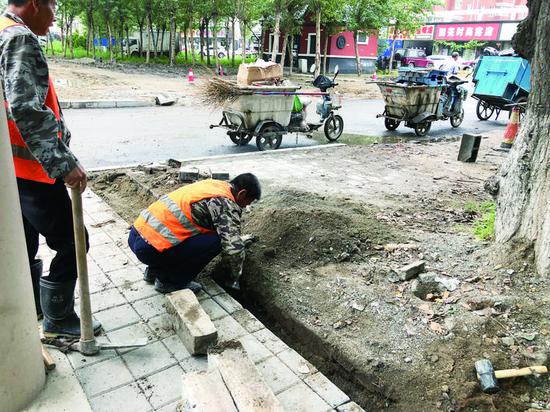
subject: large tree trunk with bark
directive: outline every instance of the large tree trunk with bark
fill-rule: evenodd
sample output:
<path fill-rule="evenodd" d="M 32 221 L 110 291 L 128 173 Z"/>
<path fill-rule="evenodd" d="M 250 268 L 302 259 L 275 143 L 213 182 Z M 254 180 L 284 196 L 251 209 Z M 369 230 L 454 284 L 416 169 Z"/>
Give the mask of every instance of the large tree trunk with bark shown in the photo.
<path fill-rule="evenodd" d="M 316 11 L 316 42 L 315 65 L 316 65 L 315 72 L 315 77 L 319 76 L 321 69 L 321 12 L 321 5 L 319 5 Z"/>
<path fill-rule="evenodd" d="M 280 63 L 283 70 L 284 73 L 284 69 L 286 61 L 287 46 L 288 40 L 288 36 L 285 34 L 283 38 L 283 41 L 281 49 L 282 54 Z"/>
<path fill-rule="evenodd" d="M 279 51 L 280 28 L 281 13 L 279 10 L 276 14 L 275 18 L 275 22 L 273 36 L 274 34 L 272 48 L 271 60 L 272 62 L 276 62 L 277 54 Z M 283 52 L 284 54 L 284 50 L 283 48 Z"/>
<path fill-rule="evenodd" d="M 362 69 L 360 59 L 358 44 L 358 32 L 354 30 L 354 49 L 356 61 L 356 65 L 357 75 L 360 77 L 362 73 Z"/>
<path fill-rule="evenodd" d="M 542 276 L 550 276 L 550 98 L 550 67 L 548 63 L 548 45 L 550 41 L 550 2 L 546 0 L 528 0 L 529 14 L 527 19 L 520 23 L 517 33 L 513 39 L 513 46 L 518 53 L 531 62 L 532 86 L 525 118 L 511 152 L 497 175 L 498 183 L 497 209 L 495 227 L 496 242 L 509 242 L 515 240 L 531 243 L 534 247 L 537 271 Z"/>

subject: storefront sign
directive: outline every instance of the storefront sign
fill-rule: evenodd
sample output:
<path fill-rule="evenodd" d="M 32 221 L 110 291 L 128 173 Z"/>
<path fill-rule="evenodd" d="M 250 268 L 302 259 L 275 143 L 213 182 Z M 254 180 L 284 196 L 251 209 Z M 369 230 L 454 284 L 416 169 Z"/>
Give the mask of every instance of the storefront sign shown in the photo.
<path fill-rule="evenodd" d="M 399 40 L 432 40 L 434 35 L 435 29 L 435 25 L 426 25 L 416 30 L 415 34 L 411 37 L 408 33 L 399 33 L 396 39 Z M 393 40 L 394 27 L 388 27 L 388 38 Z"/>
<path fill-rule="evenodd" d="M 474 23 L 470 24 L 466 23 L 467 24 L 442 24 L 436 26 L 435 35 L 435 40 L 467 41 L 472 40 L 496 40 L 498 39 L 500 24 L 498 23 L 482 23 L 476 24 Z"/>
<path fill-rule="evenodd" d="M 499 40 L 504 41 L 510 41 L 517 30 L 518 23 L 502 23 L 501 29 L 500 31 Z"/>

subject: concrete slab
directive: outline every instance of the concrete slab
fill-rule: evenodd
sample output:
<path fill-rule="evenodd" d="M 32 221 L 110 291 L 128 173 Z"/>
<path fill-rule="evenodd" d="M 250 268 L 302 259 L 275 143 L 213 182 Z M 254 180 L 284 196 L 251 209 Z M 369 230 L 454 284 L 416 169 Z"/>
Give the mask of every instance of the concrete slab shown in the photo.
<path fill-rule="evenodd" d="M 202 278 L 204 279 L 200 279 L 200 283 L 203 285 L 203 289 L 207 294 L 211 296 L 215 296 L 226 292 L 215 282 L 215 281 L 210 278 Z"/>
<path fill-rule="evenodd" d="M 306 385 L 301 382 L 288 389 L 278 395 L 277 397 L 285 409 L 286 411 L 299 412 L 309 412 L 313 411 L 318 412 L 326 412 L 334 410 L 326 403 L 313 391 Z"/>
<path fill-rule="evenodd" d="M 218 333 L 216 328 L 204 310 L 199 303 L 193 292 L 187 289 L 183 289 L 172 293 L 166 296 L 168 304 L 167 309 L 172 316 L 176 332 L 189 352 L 194 355 L 197 354 L 205 354 L 210 346 L 216 343 L 218 337 Z"/>
<path fill-rule="evenodd" d="M 232 314 L 237 311 L 243 309 L 242 305 L 227 293 L 223 293 L 212 297 L 212 299 L 218 303 L 227 313 Z"/>
<path fill-rule="evenodd" d="M 153 332 L 158 339 L 163 339 L 176 334 L 171 316 L 165 313 L 155 317 L 151 318 L 145 322 Z"/>
<path fill-rule="evenodd" d="M 253 333 L 256 338 L 268 348 L 272 353 L 277 354 L 289 348 L 286 344 L 270 331 L 265 328 Z"/>
<path fill-rule="evenodd" d="M 208 361 L 206 356 L 191 356 L 180 361 L 180 365 L 186 373 L 192 373 L 204 371 L 208 369 Z"/>
<path fill-rule="evenodd" d="M 303 379 L 308 376 L 313 374 L 317 372 L 317 369 L 309 362 L 302 357 L 302 356 L 292 349 L 289 348 L 281 352 L 277 355 L 283 362 L 287 366 L 298 376 Z"/>
<path fill-rule="evenodd" d="M 132 383 L 91 399 L 91 404 L 94 412 L 110 412 L 114 411 L 119 412 L 146 412 L 151 410 L 151 406 L 136 383 Z"/>
<path fill-rule="evenodd" d="M 215 320 L 219 319 L 228 315 L 228 314 L 216 301 L 210 298 L 200 301 L 200 304 L 206 313 L 207 313 L 211 320 Z"/>
<path fill-rule="evenodd" d="M 173 335 L 167 338 L 161 340 L 169 351 L 175 358 L 179 362 L 192 356 L 187 350 L 180 339 L 178 335 Z"/>
<path fill-rule="evenodd" d="M 107 290 L 101 291 L 90 295 L 92 311 L 95 313 L 101 311 L 127 303 L 122 294 L 116 289 L 109 289 Z"/>
<path fill-rule="evenodd" d="M 138 314 L 129 304 L 126 304 L 121 306 L 116 307 L 99 312 L 94 313 L 95 318 L 102 323 L 103 327 L 106 332 L 124 327 L 139 322 L 140 318 Z"/>
<path fill-rule="evenodd" d="M 85 394 L 66 356 L 57 350 L 49 350 L 50 353 L 56 363 L 56 369 L 47 373 L 46 383 L 43 390 L 38 396 L 24 411 L 27 412 L 37 412 L 49 410 L 62 411 L 72 411 L 87 412 L 92 410 Z"/>
<path fill-rule="evenodd" d="M 231 395 L 224 382 L 218 369 L 191 374 L 183 375 L 182 408 L 182 412 L 238 412 Z"/>
<path fill-rule="evenodd" d="M 259 363 L 269 358 L 274 355 L 256 338 L 250 334 L 240 338 L 239 340 L 245 349 L 249 357 L 253 363 Z"/>
<path fill-rule="evenodd" d="M 159 315 L 166 313 L 167 301 L 164 295 L 157 295 L 141 300 L 132 303 L 132 306 L 143 319 L 146 320 Z"/>
<path fill-rule="evenodd" d="M 101 394 L 119 386 L 122 386 L 131 382 L 134 380 L 132 376 L 120 357 L 116 357 L 90 366 L 85 368 L 77 369 L 75 372 L 84 389 L 85 393 L 90 397 Z"/>
<path fill-rule="evenodd" d="M 337 408 L 337 411 L 340 412 L 365 412 L 363 408 L 362 408 L 354 402 L 349 402 Z"/>
<path fill-rule="evenodd" d="M 112 331 L 106 333 L 110 341 L 115 342 L 130 342 L 138 340 L 143 338 L 147 338 L 151 342 L 157 340 L 154 334 L 146 324 L 139 322 L 129 326 L 119 329 Z M 117 349 L 117 352 L 122 354 L 136 349 L 126 348 L 128 349 Z"/>
<path fill-rule="evenodd" d="M 248 334 L 248 332 L 236 321 L 230 316 L 227 316 L 213 321 L 213 322 L 218 331 L 218 342 L 226 342 L 237 339 Z"/>
<path fill-rule="evenodd" d="M 144 378 L 139 380 L 138 383 L 146 397 L 155 409 L 180 400 L 181 394 L 181 380 L 183 373 L 183 371 L 179 365 L 177 365 L 170 368 Z"/>
<path fill-rule="evenodd" d="M 256 332 L 264 328 L 264 325 L 253 315 L 246 309 L 242 309 L 232 313 L 232 317 L 242 326 L 250 333 Z"/>
<path fill-rule="evenodd" d="M 294 385 L 300 381 L 298 377 L 279 359 L 276 357 L 272 357 L 256 365 L 256 367 L 267 383 L 268 385 L 276 395 Z"/>
<path fill-rule="evenodd" d="M 332 407 L 335 408 L 346 403 L 350 401 L 349 397 L 326 377 L 319 372 L 315 374 L 304 379 L 304 382 L 312 389 L 326 402 Z"/>
<path fill-rule="evenodd" d="M 119 286 L 125 284 L 130 283 L 143 279 L 143 271 L 133 264 L 129 264 L 121 269 L 114 270 L 108 273 L 108 277 L 110 278 L 114 285 Z"/>
<path fill-rule="evenodd" d="M 256 412 L 271 411 L 283 412 L 283 408 L 250 359 L 242 345 L 238 342 L 233 342 L 228 344 L 224 344 L 209 351 L 208 357 L 209 367 L 218 369 L 225 385 L 229 391 L 238 410 L 244 412 Z"/>
<path fill-rule="evenodd" d="M 161 342 L 159 341 L 132 351 L 122 355 L 123 360 L 130 371 L 135 378 L 140 378 L 149 375 L 177 364 L 177 361 Z"/>
<path fill-rule="evenodd" d="M 154 290 L 153 286 L 149 284 L 142 280 L 128 284 L 124 284 L 119 287 L 119 290 L 126 299 L 130 303 L 150 297 L 160 295 L 157 291 Z"/>

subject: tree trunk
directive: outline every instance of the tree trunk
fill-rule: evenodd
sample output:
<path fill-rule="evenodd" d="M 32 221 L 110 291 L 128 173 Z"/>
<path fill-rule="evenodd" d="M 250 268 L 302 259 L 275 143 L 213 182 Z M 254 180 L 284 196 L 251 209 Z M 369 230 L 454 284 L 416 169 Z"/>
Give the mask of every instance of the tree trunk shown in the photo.
<path fill-rule="evenodd" d="M 186 27 L 184 30 L 184 47 L 185 51 L 184 52 L 185 62 L 189 61 L 188 60 L 188 46 L 189 48 L 188 39 L 188 31 Z"/>
<path fill-rule="evenodd" d="M 329 40 L 330 36 L 329 36 L 327 31 L 325 29 L 325 38 L 324 47 L 323 66 L 323 72 L 325 76 L 327 72 L 327 60 L 328 48 Z"/>
<path fill-rule="evenodd" d="M 147 65 L 150 61 L 150 54 L 152 43 L 153 30 L 152 23 L 152 17 L 150 13 L 149 12 L 147 17 L 148 21 L 148 34 L 147 38 L 146 59 Z"/>
<path fill-rule="evenodd" d="M 289 65 L 289 75 L 292 75 L 293 71 L 293 61 L 294 63 L 293 54 L 293 50 L 294 36 L 292 35 L 290 35 L 290 40 L 288 43 L 290 60 Z"/>
<path fill-rule="evenodd" d="M 240 23 L 241 35 L 242 63 L 246 63 L 246 27 L 245 22 L 241 20 Z"/>
<path fill-rule="evenodd" d="M 139 53 L 139 57 L 143 57 L 143 39 L 144 25 L 144 21 L 143 19 L 138 22 L 140 33 Z"/>
<path fill-rule="evenodd" d="M 191 38 L 190 45 L 191 43 L 191 48 L 192 64 L 195 65 L 196 65 L 195 47 L 194 38 L 194 32 L 191 24 L 190 35 L 191 33 Z"/>
<path fill-rule="evenodd" d="M 232 66 L 235 66 L 235 17 L 233 17 L 232 20 L 232 33 L 231 38 L 232 44 L 231 48 L 232 56 Z"/>
<path fill-rule="evenodd" d="M 321 7 L 319 4 L 316 11 L 316 42 L 315 65 L 316 65 L 315 72 L 315 77 L 319 76 L 321 68 L 321 44 L 320 40 L 321 32 Z"/>
<path fill-rule="evenodd" d="M 112 34 L 111 25 L 109 21 L 107 21 L 108 37 L 108 47 L 110 59 L 110 62 L 114 61 L 113 60 L 112 40 Z"/>
<path fill-rule="evenodd" d="M 286 53 L 288 41 L 288 37 L 285 33 L 283 40 L 283 43 L 281 49 L 281 53 L 282 53 L 280 63 L 284 73 L 284 69 L 286 57 Z"/>
<path fill-rule="evenodd" d="M 356 31 L 354 31 L 354 48 L 355 52 L 356 62 L 357 75 L 360 77 L 362 72 L 361 68 L 361 64 L 360 60 L 358 44 L 358 32 Z"/>
<path fill-rule="evenodd" d="M 209 68 L 211 63 L 210 58 L 210 33 L 209 26 L 210 20 L 206 18 L 205 17 L 206 35 L 206 53 L 207 61 L 207 65 Z"/>
<path fill-rule="evenodd" d="M 126 55 L 129 56 L 130 56 L 130 52 L 129 35 L 129 27 L 127 24 L 125 28 L 126 38 Z M 141 49 L 141 46 L 140 47 Z"/>
<path fill-rule="evenodd" d="M 279 51 L 280 28 L 281 13 L 282 12 L 278 11 L 275 16 L 274 35 L 272 47 L 271 61 L 276 63 L 277 54 Z"/>
<path fill-rule="evenodd" d="M 228 17 L 225 21 L 225 56 L 227 60 L 228 62 L 229 60 L 230 47 L 229 44 L 229 20 Z"/>
<path fill-rule="evenodd" d="M 200 61 L 203 62 L 204 60 L 204 19 L 201 20 L 200 29 L 199 35 L 200 37 Z"/>
<path fill-rule="evenodd" d="M 69 45 L 70 49 L 71 59 L 74 59 L 74 51 L 73 36 L 72 19 L 69 31 L 70 29 L 69 41 Z"/>
<path fill-rule="evenodd" d="M 170 25 L 169 52 L 170 66 L 174 66 L 175 62 L 175 54 L 176 38 L 175 40 L 176 34 L 176 29 L 175 16 L 172 15 L 170 18 Z"/>
<path fill-rule="evenodd" d="M 393 67 L 393 62 L 394 58 L 395 48 L 396 39 L 398 35 L 398 22 L 396 22 L 394 30 L 394 34 L 391 49 L 390 54 L 389 67 L 388 69 L 391 73 L 391 71 Z"/>
<path fill-rule="evenodd" d="M 218 52 L 218 48 L 217 33 L 218 35 L 217 28 L 217 21 L 215 18 L 213 21 L 212 35 L 213 39 L 213 50 L 216 70 L 219 70 L 220 65 L 219 62 Z"/>
<path fill-rule="evenodd" d="M 533 243 L 537 270 L 540 276 L 550 276 L 550 141 L 548 131 L 550 127 L 550 67 L 547 63 L 548 59 L 547 46 L 550 42 L 550 2 L 543 0 L 528 0 L 529 14 L 527 19 L 521 22 L 513 39 L 513 46 L 519 54 L 530 60 L 532 71 L 532 87 L 525 119 L 512 149 L 497 175 L 499 182 L 495 228 L 496 242 L 504 242 L 518 240 Z"/>

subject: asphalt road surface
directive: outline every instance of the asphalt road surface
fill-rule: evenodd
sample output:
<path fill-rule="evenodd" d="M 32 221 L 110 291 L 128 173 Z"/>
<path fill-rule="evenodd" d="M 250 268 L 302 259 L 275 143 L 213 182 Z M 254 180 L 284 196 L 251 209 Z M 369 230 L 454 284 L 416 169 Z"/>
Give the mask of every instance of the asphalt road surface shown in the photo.
<path fill-rule="evenodd" d="M 65 110 L 65 116 L 73 137 L 71 144 L 73 149 L 86 168 L 112 167 L 165 160 L 171 158 L 182 160 L 198 157 L 249 152 L 257 150 L 254 139 L 246 146 L 235 146 L 221 128 L 209 129 L 209 125 L 218 123 L 221 116 L 221 110 L 212 110 L 198 106 L 176 106 L 174 107 L 151 107 L 128 109 L 93 109 Z M 384 138 L 396 135 L 417 140 L 413 130 L 401 125 L 395 132 L 388 132 L 384 126 L 383 118 L 376 119 L 376 114 L 382 113 L 384 105 L 382 100 L 373 100 L 352 99 L 343 101 L 343 107 L 339 112 L 345 121 L 344 133 Z M 508 119 L 507 113 L 502 113 L 498 121 L 492 120 L 482 122 L 477 119 L 475 112 L 476 100 L 469 97 L 465 104 L 465 118 L 460 128 L 453 129 L 448 121 L 434 122 L 428 137 L 446 137 L 459 136 L 465 133 L 481 133 L 499 128 L 504 128 Z M 311 139 L 293 134 L 284 135 L 281 148 L 300 147 L 328 142 L 323 139 Z"/>

